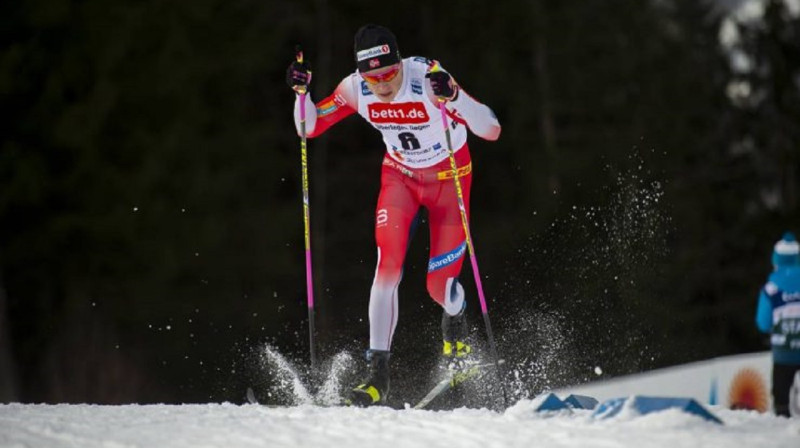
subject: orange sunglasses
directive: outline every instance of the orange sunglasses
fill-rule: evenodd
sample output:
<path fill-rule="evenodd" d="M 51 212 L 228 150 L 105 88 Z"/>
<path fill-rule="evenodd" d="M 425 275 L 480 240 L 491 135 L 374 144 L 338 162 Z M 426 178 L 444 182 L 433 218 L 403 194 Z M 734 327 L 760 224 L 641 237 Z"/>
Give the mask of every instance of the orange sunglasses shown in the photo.
<path fill-rule="evenodd" d="M 381 82 L 389 82 L 393 80 L 399 73 L 400 69 L 400 64 L 396 64 L 385 71 L 381 73 L 377 74 L 371 74 L 361 73 L 361 77 L 368 83 L 373 85 L 377 84 Z"/>

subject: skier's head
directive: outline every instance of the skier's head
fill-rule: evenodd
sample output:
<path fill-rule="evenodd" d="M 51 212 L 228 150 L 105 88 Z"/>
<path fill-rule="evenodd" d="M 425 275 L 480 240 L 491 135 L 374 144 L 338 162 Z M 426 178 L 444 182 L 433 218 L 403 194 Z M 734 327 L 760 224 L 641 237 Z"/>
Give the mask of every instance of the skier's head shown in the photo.
<path fill-rule="evenodd" d="M 781 240 L 777 241 L 774 247 L 772 258 L 773 265 L 777 268 L 800 264 L 800 245 L 792 232 L 786 232 Z"/>
<path fill-rule="evenodd" d="M 399 63 L 401 59 L 395 36 L 389 29 L 378 25 L 370 24 L 361 27 L 354 36 L 354 52 L 358 70 L 362 73 L 384 68 L 394 65 Z"/>
<path fill-rule="evenodd" d="M 390 102 L 395 98 L 401 87 L 403 78 L 402 64 L 395 36 L 387 28 L 369 24 L 359 29 L 354 38 L 354 47 L 356 63 L 360 74 L 367 88 L 381 101 L 386 103 Z"/>

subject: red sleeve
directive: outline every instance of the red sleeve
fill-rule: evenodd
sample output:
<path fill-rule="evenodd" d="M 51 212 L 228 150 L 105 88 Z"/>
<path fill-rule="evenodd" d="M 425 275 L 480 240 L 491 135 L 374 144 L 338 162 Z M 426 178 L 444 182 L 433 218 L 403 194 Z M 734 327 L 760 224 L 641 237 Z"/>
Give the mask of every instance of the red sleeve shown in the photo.
<path fill-rule="evenodd" d="M 353 101 L 347 99 L 353 96 L 347 87 L 347 79 L 345 79 L 330 96 L 317 103 L 316 104 L 316 113 L 317 115 L 316 124 L 313 131 L 308 134 L 309 139 L 322 134 L 329 128 L 336 123 L 356 112 L 356 109 L 352 106 Z"/>

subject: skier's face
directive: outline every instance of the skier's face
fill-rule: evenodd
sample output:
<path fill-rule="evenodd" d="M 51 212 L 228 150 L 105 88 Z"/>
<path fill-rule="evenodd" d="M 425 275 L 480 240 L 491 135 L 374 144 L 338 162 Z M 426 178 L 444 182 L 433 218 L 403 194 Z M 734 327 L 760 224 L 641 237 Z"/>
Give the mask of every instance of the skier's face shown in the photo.
<path fill-rule="evenodd" d="M 367 87 L 377 98 L 383 102 L 389 102 L 393 100 L 398 92 L 402 82 L 402 64 L 400 63 L 391 66 L 362 73 L 362 77 L 366 82 Z"/>

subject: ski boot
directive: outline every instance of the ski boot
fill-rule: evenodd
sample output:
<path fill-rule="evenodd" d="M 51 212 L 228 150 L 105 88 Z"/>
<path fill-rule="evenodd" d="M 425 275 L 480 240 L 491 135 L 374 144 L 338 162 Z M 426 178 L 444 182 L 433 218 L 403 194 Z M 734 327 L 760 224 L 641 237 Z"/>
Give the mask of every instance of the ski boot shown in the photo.
<path fill-rule="evenodd" d="M 370 370 L 368 378 L 361 384 L 351 390 L 349 399 L 345 400 L 345 404 L 364 407 L 374 405 L 385 405 L 388 394 L 390 382 L 389 373 L 389 364 L 390 352 L 379 350 L 367 350 L 367 361 L 370 362 Z"/>
<path fill-rule="evenodd" d="M 443 311 L 442 323 L 443 345 L 443 356 L 448 360 L 448 368 L 462 368 L 469 355 L 473 349 L 465 342 L 468 334 L 468 328 L 464 306 L 459 313 L 454 316 L 450 316 L 446 311 Z"/>

